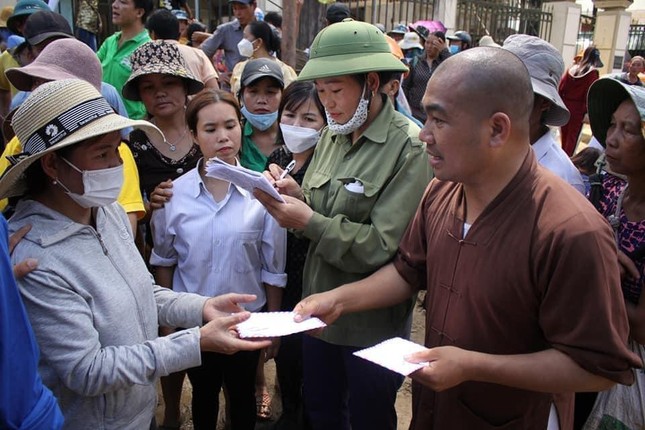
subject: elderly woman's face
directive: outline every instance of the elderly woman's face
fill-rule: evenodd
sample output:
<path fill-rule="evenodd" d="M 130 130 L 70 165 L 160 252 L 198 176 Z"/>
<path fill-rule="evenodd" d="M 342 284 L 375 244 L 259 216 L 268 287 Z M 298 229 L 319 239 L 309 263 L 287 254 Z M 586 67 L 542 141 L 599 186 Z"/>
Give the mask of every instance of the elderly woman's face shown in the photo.
<path fill-rule="evenodd" d="M 182 114 L 186 103 L 186 89 L 183 81 L 180 77 L 162 74 L 151 74 L 142 76 L 139 78 L 137 83 L 141 99 L 145 106 L 148 113 L 154 117 L 166 117 L 181 112 Z"/>
<path fill-rule="evenodd" d="M 641 117 L 632 100 L 625 100 L 618 107 L 612 116 L 610 125 L 607 132 L 606 143 L 606 158 L 611 169 L 617 173 L 629 176 L 635 173 L 645 171 L 645 138 L 643 137 Z"/>

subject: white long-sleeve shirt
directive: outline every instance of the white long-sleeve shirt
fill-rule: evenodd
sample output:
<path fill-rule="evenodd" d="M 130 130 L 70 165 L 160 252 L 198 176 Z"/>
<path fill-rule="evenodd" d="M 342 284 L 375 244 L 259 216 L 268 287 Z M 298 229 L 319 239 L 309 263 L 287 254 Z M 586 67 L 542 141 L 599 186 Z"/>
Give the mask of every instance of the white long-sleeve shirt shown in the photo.
<path fill-rule="evenodd" d="M 172 199 L 161 209 L 154 211 L 151 222 L 154 245 L 150 261 L 151 265 L 168 267 L 177 265 L 173 278 L 173 290 L 179 292 L 191 292 L 206 296 L 213 296 L 231 292 L 257 294 L 257 300 L 244 306 L 250 311 L 257 311 L 264 306 L 266 299 L 263 283 L 279 287 L 285 287 L 287 278 L 284 271 L 286 256 L 286 230 L 280 227 L 263 206 L 244 189 L 231 184 L 224 199 L 217 203 L 207 190 L 199 174 L 200 162 L 197 167 L 174 181 Z"/>
<path fill-rule="evenodd" d="M 533 150 L 540 165 L 546 168 L 570 184 L 584 195 L 585 193 L 585 186 L 581 174 L 561 147 L 557 144 L 550 131 L 548 131 L 532 145 Z"/>

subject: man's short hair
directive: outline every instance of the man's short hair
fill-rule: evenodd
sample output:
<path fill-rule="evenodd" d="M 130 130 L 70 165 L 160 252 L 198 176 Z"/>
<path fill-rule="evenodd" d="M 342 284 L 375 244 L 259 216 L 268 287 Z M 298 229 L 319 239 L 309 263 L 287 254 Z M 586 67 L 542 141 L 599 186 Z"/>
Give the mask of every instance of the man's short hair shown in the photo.
<path fill-rule="evenodd" d="M 134 2 L 135 8 L 139 8 L 144 10 L 144 13 L 141 18 L 141 23 L 145 23 L 148 16 L 153 10 L 154 8 L 154 4 L 153 0 L 134 0 Z"/>
<path fill-rule="evenodd" d="M 347 4 L 340 2 L 335 2 L 330 5 L 327 9 L 326 14 L 326 18 L 329 24 L 337 23 L 343 21 L 343 19 L 351 17 L 351 13 L 349 8 Z"/>
<path fill-rule="evenodd" d="M 164 40 L 178 40 L 180 36 L 179 27 L 179 21 L 172 12 L 164 8 L 161 8 L 154 11 L 147 20 L 146 24 L 146 28 L 155 35 L 156 38 Z"/>
<path fill-rule="evenodd" d="M 272 11 L 271 12 L 267 12 L 264 18 L 264 21 L 272 25 L 277 28 L 281 29 L 282 25 L 282 17 L 278 12 Z"/>

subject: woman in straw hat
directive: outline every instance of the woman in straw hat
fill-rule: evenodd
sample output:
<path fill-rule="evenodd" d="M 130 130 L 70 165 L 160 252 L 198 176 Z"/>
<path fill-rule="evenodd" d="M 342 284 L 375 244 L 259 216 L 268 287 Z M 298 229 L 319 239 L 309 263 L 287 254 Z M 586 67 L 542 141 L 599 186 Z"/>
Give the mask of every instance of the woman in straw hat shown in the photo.
<path fill-rule="evenodd" d="M 77 80 L 63 80 L 45 84 L 35 90 L 15 114 L 12 125 L 25 151 L 12 159 L 16 163 L 0 180 L 0 197 L 22 196 L 9 223 L 11 232 L 29 224 L 33 227 L 13 252 L 14 263 L 30 257 L 38 259 L 38 267 L 19 281 L 20 290 L 41 351 L 40 370 L 44 382 L 58 398 L 68 429 L 147 429 L 153 420 L 157 398 L 155 390 L 156 379 L 171 372 L 200 365 L 200 350 L 230 353 L 243 349 L 265 348 L 270 342 L 249 342 L 238 339 L 231 327 L 248 317 L 248 312 L 221 317 L 221 312 L 236 312 L 241 309 L 237 303 L 255 300 L 253 295 L 230 295 L 214 298 L 176 293 L 154 285 L 134 245 L 126 215 L 116 201 L 123 180 L 122 162 L 118 154 L 119 129 L 130 126 L 144 129 L 153 136 L 160 132 L 146 121 L 134 121 L 117 115 L 91 84 Z M 193 327 L 162 338 L 157 338 L 158 323 L 168 326 Z"/>
<path fill-rule="evenodd" d="M 258 197 L 282 226 L 300 231 L 310 242 L 303 275 L 303 296 L 330 290 L 348 282 L 363 279 L 391 260 L 430 178 L 429 167 L 423 144 L 410 132 L 409 120 L 394 110 L 386 95 L 379 93 L 380 83 L 389 81 L 391 74 L 405 72 L 408 68 L 393 55 L 382 33 L 371 24 L 347 20 L 324 28 L 316 37 L 311 48 L 311 56 L 298 79 L 314 81 L 329 124 L 323 132 L 300 188 L 292 178 L 279 179 L 282 169 L 275 165 L 270 166 L 272 178 L 288 203 L 275 205 L 268 195 L 257 192 Z M 354 351 L 396 336 L 408 335 L 412 301 L 395 307 L 342 317 L 324 331 L 320 339 L 306 336 L 303 342 L 304 403 L 310 422 L 315 429 L 394 429 L 397 423 L 394 401 L 403 377 L 351 355 Z"/>
<path fill-rule="evenodd" d="M 642 296 L 645 275 L 645 88 L 625 84 L 611 78 L 605 78 L 597 81 L 590 87 L 587 100 L 590 123 L 593 134 L 605 148 L 606 161 L 611 172 L 602 176 L 600 193 L 593 193 L 592 201 L 613 227 L 615 234 L 621 272 L 621 282 L 630 328 L 630 347 L 641 359 L 645 358 L 645 301 Z M 618 385 L 607 392 L 600 393 L 584 429 L 606 428 L 608 420 L 619 420 L 627 428 L 643 428 L 645 411 L 642 404 L 645 393 L 645 378 L 640 370 L 636 374 L 636 382 L 630 387 Z M 576 419 L 586 416 L 593 402 L 588 396 L 576 395 Z"/>

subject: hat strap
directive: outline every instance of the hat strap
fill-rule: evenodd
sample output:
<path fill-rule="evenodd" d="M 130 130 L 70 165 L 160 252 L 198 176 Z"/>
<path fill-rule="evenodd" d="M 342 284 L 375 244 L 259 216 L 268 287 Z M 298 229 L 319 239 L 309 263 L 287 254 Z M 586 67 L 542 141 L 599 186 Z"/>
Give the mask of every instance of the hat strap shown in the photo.
<path fill-rule="evenodd" d="M 32 133 L 24 145 L 24 152 L 32 155 L 43 151 L 53 146 L 79 129 L 101 118 L 114 113 L 114 111 L 103 97 L 97 98 L 85 101 L 73 107 L 62 113 Z"/>

